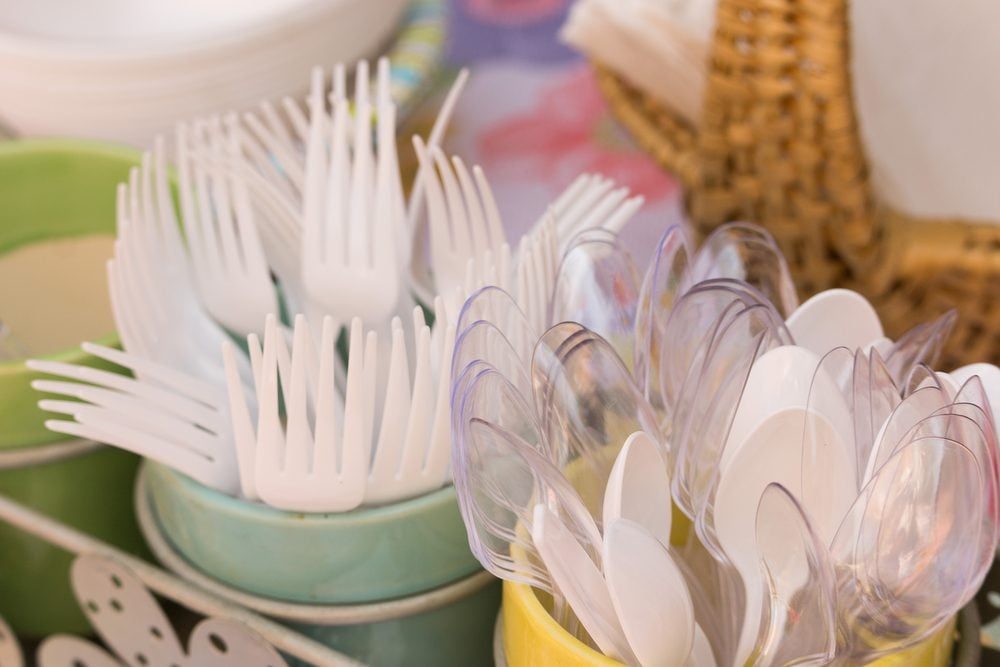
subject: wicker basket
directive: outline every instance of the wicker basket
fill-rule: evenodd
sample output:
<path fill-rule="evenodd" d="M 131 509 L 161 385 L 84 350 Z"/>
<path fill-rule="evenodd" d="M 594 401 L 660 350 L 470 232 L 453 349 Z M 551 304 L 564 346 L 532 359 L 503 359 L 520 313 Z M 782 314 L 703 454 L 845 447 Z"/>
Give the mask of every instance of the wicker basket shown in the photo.
<path fill-rule="evenodd" d="M 959 321 L 945 351 L 944 365 L 1000 359 L 1000 227 L 963 220 L 918 220 L 886 208 L 875 199 L 868 180 L 866 160 L 856 120 L 849 77 L 849 36 L 846 0 L 720 0 L 701 121 L 697 130 L 608 70 L 597 65 L 599 84 L 618 118 L 661 165 L 678 176 L 685 188 L 687 210 L 700 232 L 706 233 L 721 223 L 739 219 L 757 222 L 771 231 L 785 252 L 802 295 L 833 286 L 851 287 L 865 294 L 876 305 L 892 337 L 953 307 L 959 310 Z"/>

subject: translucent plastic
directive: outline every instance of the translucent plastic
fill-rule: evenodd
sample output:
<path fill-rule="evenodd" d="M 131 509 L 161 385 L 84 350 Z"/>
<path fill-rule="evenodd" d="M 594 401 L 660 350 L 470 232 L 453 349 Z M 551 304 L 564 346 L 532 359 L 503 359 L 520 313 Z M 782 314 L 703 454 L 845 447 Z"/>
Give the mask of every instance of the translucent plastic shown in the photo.
<path fill-rule="evenodd" d="M 587 230 L 576 237 L 567 248 L 557 273 L 549 322 L 575 321 L 599 334 L 610 343 L 626 363 L 632 364 L 635 320 L 639 298 L 639 275 L 630 255 L 613 234 L 604 230 Z"/>
<path fill-rule="evenodd" d="M 915 439 L 892 455 L 864 488 L 839 529 L 831 548 L 837 568 L 839 622 L 842 628 L 838 650 L 852 664 L 860 664 L 916 644 L 942 627 L 972 597 L 967 586 L 976 573 L 978 557 L 971 545 L 978 544 L 982 528 L 984 483 L 982 471 L 974 453 L 962 443 L 941 436 Z"/>
<path fill-rule="evenodd" d="M 578 495 L 554 465 L 542 455 L 542 436 L 528 404 L 500 374 L 481 364 L 471 378 L 463 378 L 464 393 L 452 410 L 457 414 L 453 456 L 455 484 L 472 551 L 484 567 L 499 577 L 528 584 L 552 592 L 551 582 L 538 560 L 530 536 L 533 506 L 541 501 L 560 517 L 595 557 L 599 557 L 600 533 Z M 513 544 L 526 555 L 517 560 L 510 551 Z M 489 418 L 500 414 L 507 426 L 494 422 Z"/>
<path fill-rule="evenodd" d="M 633 360 L 633 374 L 639 387 L 654 408 L 662 413 L 666 412 L 665 402 L 661 394 L 659 373 L 661 349 L 665 342 L 663 338 L 667 320 L 676 300 L 686 287 L 690 250 L 687 236 L 681 225 L 672 225 L 665 231 L 658 244 L 641 284 L 635 318 Z"/>
<path fill-rule="evenodd" d="M 789 491 L 777 483 L 766 488 L 760 499 L 756 520 L 756 535 L 762 575 L 770 594 L 765 596 L 760 618 L 760 631 L 753 654 L 754 665 L 765 667 L 792 665 L 824 665 L 832 661 L 836 651 L 836 595 L 834 570 L 826 547 L 817 535 L 803 509 Z"/>
<path fill-rule="evenodd" d="M 535 377 L 543 376 L 536 397 L 543 430 L 555 459 L 561 469 L 574 465 L 574 482 L 596 519 L 600 519 L 604 492 L 617 452 L 628 436 L 637 431 L 644 431 L 656 441 L 665 460 L 669 458 L 664 439 L 660 433 L 656 414 L 643 396 L 610 344 L 594 332 L 583 329 L 558 342 L 564 332 L 565 326 L 552 332 L 552 336 L 543 337 L 534 359 L 540 362 L 532 371 Z M 543 368 L 540 361 L 548 354 L 550 342 L 556 345 L 549 367 Z"/>
<path fill-rule="evenodd" d="M 951 310 L 931 322 L 918 324 L 898 339 L 887 356 L 886 363 L 889 370 L 897 384 L 902 385 L 914 366 L 923 363 L 930 367 L 935 366 L 944 344 L 954 327 L 957 317 L 956 311 Z"/>
<path fill-rule="evenodd" d="M 676 450 L 674 497 L 682 509 L 698 519 L 699 534 L 710 544 L 714 543 L 711 518 L 704 516 L 718 479 L 719 463 L 752 364 L 768 350 L 788 342 L 781 321 L 776 319 L 773 309 L 759 304 L 742 309 L 729 319 L 727 311 L 722 317 L 724 324 L 713 338 L 702 367 L 697 372 L 693 368 L 685 384 L 683 399 L 678 405 L 674 422 L 674 446 Z"/>
<path fill-rule="evenodd" d="M 504 336 L 517 355 L 528 364 L 534 345 L 542 332 L 531 327 L 525 314 L 511 295 L 499 287 L 487 286 L 472 293 L 464 303 L 457 319 L 456 330 L 458 338 L 471 325 L 478 320 L 492 323 Z M 485 348 L 483 358 L 490 361 L 489 348 Z"/>
<path fill-rule="evenodd" d="M 761 227 L 746 223 L 732 223 L 720 227 L 704 241 L 693 264 L 694 283 L 713 278 L 730 278 L 748 283 L 761 292 L 779 311 L 785 319 L 797 308 L 798 302 L 794 285 L 785 259 L 772 236 Z"/>

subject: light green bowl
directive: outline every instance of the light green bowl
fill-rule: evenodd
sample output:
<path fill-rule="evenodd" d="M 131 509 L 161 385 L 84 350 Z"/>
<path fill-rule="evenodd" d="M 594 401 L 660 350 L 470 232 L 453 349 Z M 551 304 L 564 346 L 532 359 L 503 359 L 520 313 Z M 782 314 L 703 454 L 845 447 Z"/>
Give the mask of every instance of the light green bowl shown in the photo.
<path fill-rule="evenodd" d="M 479 565 L 470 552 L 453 486 L 391 505 L 336 514 L 310 514 L 292 513 L 234 498 L 208 488 L 165 466 L 147 461 L 147 484 L 158 525 L 177 552 L 203 573 L 243 591 L 284 601 L 323 604 L 347 604 L 380 601 L 424 592 L 458 580 L 478 571 Z"/>
<path fill-rule="evenodd" d="M 438 667 L 462 667 L 491 664 L 493 629 L 500 601 L 500 583 L 473 565 L 474 573 L 464 577 L 469 568 L 467 549 L 444 550 L 431 546 L 444 538 L 451 544 L 454 516 L 443 519 L 444 525 L 430 519 L 431 513 L 456 501 L 448 489 L 392 507 L 319 517 L 284 513 L 210 493 L 227 505 L 247 505 L 251 514 L 265 514 L 287 526 L 263 528 L 240 517 L 249 537 L 234 548 L 231 526 L 209 537 L 212 526 L 203 521 L 194 531 L 219 553 L 212 556 L 212 572 L 199 567 L 169 536 L 156 507 L 157 492 L 176 493 L 175 484 L 198 488 L 198 484 L 147 460 L 136 484 L 136 504 L 140 525 L 152 549 L 164 566 L 209 592 L 275 620 L 365 664 L 392 667 L 431 665 Z M 229 583 L 235 570 L 244 578 L 251 576 L 242 569 L 247 559 L 266 570 L 255 583 L 288 584 L 288 569 L 299 568 L 314 582 L 342 583 L 360 573 L 362 578 L 344 591 L 352 597 L 373 598 L 356 604 L 311 604 L 285 601 L 239 589 Z M 381 599 L 400 589 L 401 575 L 409 581 L 405 589 L 415 588 L 420 581 L 449 583 L 388 600 Z M 371 561 L 359 567 L 359 555 L 349 555 L 337 541 L 359 539 L 357 554 L 369 553 Z M 315 524 L 310 530 L 322 530 L 327 535 L 303 537 L 302 528 L 290 525 L 304 521 Z M 279 546 L 269 543 L 261 550 L 261 539 L 281 539 L 280 535 L 293 536 Z M 400 531 L 399 521 L 414 525 Z M 315 552 L 303 559 L 302 548 Z M 206 509 L 200 505 L 191 510 L 199 513 Z M 382 531 L 381 537 L 368 531 Z"/>
<path fill-rule="evenodd" d="M 0 143 L 0 254 L 47 239 L 115 232 L 115 186 L 126 179 L 130 168 L 138 162 L 139 154 L 133 150 L 89 142 L 53 140 L 35 140 Z M 136 553 L 143 549 L 131 506 L 130 491 L 138 459 L 118 450 L 104 450 L 41 466 L 0 472 L 0 493 L 52 516 L 94 536 Z M 69 555 L 0 522 L 0 612 L 18 633 L 36 637 L 58 632 L 86 632 L 90 626 L 76 606 L 68 581 Z M 19 362 L 0 363 L 0 450 L 39 446 L 65 439 L 44 428 L 45 415 L 36 405 L 40 397 L 29 385 L 37 376 Z M 96 360 L 74 347 L 46 358 L 98 366 Z M 101 342 L 114 345 L 117 340 L 110 332 Z M 30 290 L 32 285 L 7 286 L 2 288 Z"/>
<path fill-rule="evenodd" d="M 290 624 L 295 630 L 366 664 L 381 667 L 408 667 L 416 665 L 426 665 L 436 667 L 465 667 L 491 664 L 493 653 L 493 633 L 501 598 L 501 588 L 499 580 L 494 580 L 475 592 L 446 606 L 426 612 L 380 622 L 354 625 L 327 626 L 312 624 Z"/>

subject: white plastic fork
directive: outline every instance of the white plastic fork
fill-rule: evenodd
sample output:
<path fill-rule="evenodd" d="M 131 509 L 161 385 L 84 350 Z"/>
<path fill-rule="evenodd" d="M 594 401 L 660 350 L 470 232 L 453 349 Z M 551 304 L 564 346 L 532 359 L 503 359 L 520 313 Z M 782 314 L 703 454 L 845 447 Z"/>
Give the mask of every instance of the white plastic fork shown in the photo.
<path fill-rule="evenodd" d="M 208 121 L 197 121 L 190 127 L 181 123 L 177 131 L 178 183 L 185 236 L 199 295 L 209 313 L 223 326 L 240 335 L 261 331 L 266 314 L 277 311 L 277 299 L 245 184 L 239 179 L 231 178 L 224 169 L 223 158 L 236 155 L 240 149 L 239 138 L 224 132 L 221 120 L 216 116 Z"/>
<path fill-rule="evenodd" d="M 109 444 L 157 461 L 181 472 L 206 485 L 233 496 L 240 490 L 239 474 L 225 394 L 222 390 L 187 374 L 131 354 L 91 343 L 83 343 L 85 352 L 132 371 L 137 378 L 88 367 L 45 360 L 29 360 L 26 365 L 34 371 L 65 378 L 61 380 L 38 379 L 31 383 L 37 391 L 69 397 L 76 400 L 44 398 L 38 402 L 41 410 L 71 416 L 74 421 L 54 419 L 46 420 L 46 427 L 53 431 Z"/>
<path fill-rule="evenodd" d="M 279 349 L 285 345 L 274 316 L 267 319 L 258 385 L 259 415 L 254 475 L 257 495 L 267 504 L 285 510 L 303 512 L 338 512 L 352 510 L 363 501 L 368 476 L 374 396 L 375 344 L 371 333 L 365 341 L 360 319 L 354 318 L 351 326 L 348 367 L 341 429 L 337 419 L 339 397 L 335 383 L 336 327 L 332 318 L 325 318 L 322 327 L 314 418 L 309 418 L 309 379 L 306 366 L 317 356 L 306 318 L 296 317 L 289 375 L 282 375 L 279 366 Z M 282 386 L 287 387 L 285 425 L 279 413 L 279 375 Z"/>
<path fill-rule="evenodd" d="M 479 289 L 486 286 L 497 286 L 508 291 L 515 273 L 512 267 L 512 258 L 509 244 L 503 243 L 500 247 L 498 252 L 486 251 L 483 256 L 477 259 L 472 257 L 467 261 L 464 281 L 459 285 L 438 295 L 444 299 L 445 312 L 450 321 L 456 321 L 463 305 L 468 296 Z"/>
<path fill-rule="evenodd" d="M 295 100 L 286 97 L 281 101 L 284 118 L 270 101 L 262 101 L 257 112 L 247 111 L 240 118 L 247 131 L 245 150 L 257 169 L 288 198 L 293 205 L 301 206 L 305 179 L 304 171 L 305 161 L 304 151 L 308 136 L 308 122 L 299 105 Z M 296 136 L 288 131 L 289 124 Z"/>
<path fill-rule="evenodd" d="M 559 239 L 557 229 L 557 219 L 551 211 L 534 229 L 523 237 L 516 258 L 516 274 L 514 278 L 518 302 L 524 311 L 533 330 L 540 333 L 545 331 L 549 326 L 548 317 L 550 302 L 553 296 L 559 260 Z"/>
<path fill-rule="evenodd" d="M 395 179 L 395 105 L 380 99 L 376 122 L 377 154 L 373 151 L 367 63 L 358 65 L 353 119 L 347 101 L 334 85 L 332 129 L 325 113 L 322 70 L 314 71 L 310 101 L 310 133 L 307 153 L 303 224 L 302 267 L 303 282 L 308 299 L 341 322 L 356 316 L 369 326 L 377 326 L 391 317 L 400 298 L 402 266 L 393 234 L 399 232 L 401 206 L 395 200 L 398 194 Z M 353 125 L 352 137 L 349 141 L 349 125 Z"/>
<path fill-rule="evenodd" d="M 630 198 L 628 187 L 615 188 L 614 180 L 595 174 L 580 174 L 556 198 L 531 230 L 539 229 L 549 215 L 556 218 L 555 234 L 559 242 L 559 256 L 566 250 L 566 244 L 583 230 L 599 227 L 618 234 L 642 206 L 645 200 L 640 194 Z"/>
<path fill-rule="evenodd" d="M 419 136 L 414 136 L 413 142 L 420 164 L 428 212 L 430 248 L 435 288 L 438 293 L 445 293 L 463 284 L 469 259 L 482 262 L 487 252 L 498 254 L 502 245 L 506 243 L 499 211 L 491 189 L 481 168 L 474 165 L 471 177 L 462 160 L 455 155 L 450 162 L 438 147 L 426 148 Z"/>
<path fill-rule="evenodd" d="M 546 216 L 551 215 L 556 219 L 555 234 L 559 241 L 560 255 L 568 242 L 582 230 L 600 227 L 618 234 L 641 207 L 645 199 L 641 196 L 629 197 L 628 187 L 615 188 L 614 180 L 593 174 L 581 174 L 553 202 L 546 213 L 535 225 L 533 229 L 539 228 L 544 222 Z"/>
<path fill-rule="evenodd" d="M 228 132 L 237 148 L 236 155 L 224 160 L 235 191 L 245 193 L 254 212 L 258 231 L 268 265 L 275 273 L 291 312 L 302 312 L 306 306 L 301 275 L 302 236 L 301 215 L 302 206 L 301 193 L 290 193 L 282 187 L 285 177 L 279 172 L 263 147 L 258 144 L 244 125 L 234 116 L 228 116 L 225 120 Z M 266 167 L 259 166 L 260 160 L 266 160 Z"/>
<path fill-rule="evenodd" d="M 137 357 L 150 360 L 222 387 L 225 375 L 217 351 L 229 335 L 201 308 L 192 282 L 167 179 L 162 139 L 157 139 L 152 154 L 146 153 L 142 159 L 141 169 L 133 169 L 128 184 L 120 184 L 117 195 L 117 238 L 113 259 L 107 264 L 109 291 L 114 319 L 125 350 Z M 245 383 L 251 381 L 250 369 L 244 354 L 236 360 Z"/>
<path fill-rule="evenodd" d="M 413 343 L 416 359 L 411 384 L 406 339 L 401 322 L 397 317 L 392 324 L 392 349 L 381 422 L 365 493 L 366 505 L 392 502 L 426 493 L 442 486 L 448 479 L 450 456 L 450 377 L 451 355 L 455 340 L 455 325 L 448 322 L 443 300 L 439 298 L 436 303 L 435 329 L 444 334 L 434 336 L 425 321 L 422 309 L 417 306 L 413 312 Z"/>

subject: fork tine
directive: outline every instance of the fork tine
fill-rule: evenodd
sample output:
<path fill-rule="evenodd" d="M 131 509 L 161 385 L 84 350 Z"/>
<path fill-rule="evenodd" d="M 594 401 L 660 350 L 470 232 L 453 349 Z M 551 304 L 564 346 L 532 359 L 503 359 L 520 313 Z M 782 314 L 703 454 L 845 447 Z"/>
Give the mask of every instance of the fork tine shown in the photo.
<path fill-rule="evenodd" d="M 601 225 L 608 216 L 620 205 L 625 201 L 629 194 L 629 188 L 624 187 L 613 190 L 598 201 L 589 212 L 584 215 L 580 220 L 572 229 L 569 235 L 574 235 L 580 231 L 589 229 Z"/>
<path fill-rule="evenodd" d="M 500 245 L 499 258 L 499 274 L 498 285 L 505 291 L 510 292 L 510 282 L 512 278 L 511 265 L 512 260 L 510 247 L 508 243 L 504 242 Z"/>
<path fill-rule="evenodd" d="M 441 184 L 436 170 L 431 163 L 426 149 L 422 140 L 418 135 L 413 135 L 413 144 L 421 166 L 421 171 L 427 203 L 432 263 L 440 266 L 441 260 L 437 259 L 445 256 L 453 246 Z"/>
<path fill-rule="evenodd" d="M 427 145 L 432 147 L 440 144 L 443 138 L 459 98 L 469 78 L 469 72 L 468 68 L 463 68 L 457 75 L 440 108 L 427 141 Z M 410 199 L 407 211 L 407 227 L 413 235 L 417 233 L 417 216 L 421 206 L 424 195 L 423 187 L 426 168 L 421 164 L 414 180 L 415 186 Z"/>
<path fill-rule="evenodd" d="M 443 484 L 449 476 L 451 452 L 451 440 L 450 421 L 451 405 L 450 401 L 452 356 L 456 335 L 456 325 L 448 321 L 441 344 L 441 360 L 437 382 L 437 391 L 434 415 L 428 442 L 424 465 L 425 476 L 436 484 Z"/>
<path fill-rule="evenodd" d="M 133 295 L 135 288 L 146 289 L 144 278 L 130 270 L 131 261 L 129 252 L 125 248 L 125 238 L 120 237 L 116 245 L 116 258 L 108 263 L 109 285 L 111 289 L 112 298 L 122 320 L 119 324 L 123 331 L 131 332 L 132 341 L 128 343 L 129 351 L 148 357 L 153 357 L 154 353 L 147 344 L 155 338 L 155 330 L 150 330 L 150 323 L 138 314 L 148 309 L 146 304 L 136 302 Z"/>
<path fill-rule="evenodd" d="M 128 194 L 129 218 L 132 224 L 125 232 L 131 242 L 143 259 L 153 257 L 157 251 L 157 244 L 151 233 L 152 229 L 151 220 L 143 214 L 142 168 L 131 168 L 129 175 L 129 187 Z M 156 269 L 144 262 L 138 265 L 143 272 L 150 272 Z"/>
<path fill-rule="evenodd" d="M 388 60 L 384 58 L 379 61 L 379 104 L 377 108 L 377 129 L 378 169 L 386 169 L 385 184 L 376 187 L 379 193 L 377 197 L 386 199 L 388 204 L 388 217 L 395 233 L 391 233 L 395 243 L 397 262 L 401 261 L 408 264 L 411 258 L 413 241 L 410 230 L 405 227 L 406 213 L 396 139 L 396 129 L 397 107 L 392 101 L 389 88 Z M 398 229 L 402 225 L 405 229 Z"/>
<path fill-rule="evenodd" d="M 253 332 L 247 336 L 248 349 L 255 392 L 259 397 L 261 389 L 261 383 L 263 368 L 263 354 L 259 336 Z"/>
<path fill-rule="evenodd" d="M 472 254 L 476 257 L 480 257 L 491 248 L 489 234 L 487 229 L 484 208 L 479 193 L 474 185 L 469 173 L 460 157 L 453 156 L 451 162 L 463 195 L 468 221 L 468 232 Z"/>
<path fill-rule="evenodd" d="M 291 390 L 291 367 L 292 363 L 289 349 L 284 332 L 281 328 L 276 325 L 275 343 L 276 353 L 276 360 L 280 382 L 281 393 L 285 406 L 289 405 L 291 401 L 290 388 Z M 267 317 L 273 317 L 272 314 Z"/>
<path fill-rule="evenodd" d="M 118 184 L 116 191 L 116 235 L 121 237 L 121 234 L 126 233 L 132 224 L 129 214 L 128 205 L 128 198 L 129 194 L 127 182 L 122 182 Z"/>
<path fill-rule="evenodd" d="M 205 264 L 206 247 L 207 243 L 203 237 L 203 225 L 199 224 L 199 215 L 198 207 L 195 201 L 195 187 L 191 154 L 190 139 L 191 128 L 186 124 L 177 125 L 176 132 L 178 183 L 179 198 L 181 205 L 181 220 L 189 254 L 192 260 L 192 267 L 197 275 Z"/>
<path fill-rule="evenodd" d="M 324 214 L 326 207 L 324 188 L 327 172 L 327 159 L 325 128 L 325 113 L 323 99 L 323 73 L 321 68 L 314 68 L 311 77 L 311 92 L 308 100 L 310 120 L 309 135 L 306 153 L 305 180 L 303 194 L 302 237 L 301 255 L 303 259 L 304 270 L 307 274 L 311 265 L 324 260 Z"/>
<path fill-rule="evenodd" d="M 287 127 L 278 114 L 273 103 L 269 100 L 262 100 L 258 105 L 267 127 L 274 136 L 279 139 L 283 146 L 289 146 L 293 145 L 293 140 L 289 132 Z"/>
<path fill-rule="evenodd" d="M 476 181 L 485 212 L 490 247 L 495 248 L 501 247 L 506 241 L 502 220 L 495 197 L 483 170 L 480 166 L 476 165 L 473 168 L 473 176 Z"/>
<path fill-rule="evenodd" d="M 221 122 L 218 116 L 214 116 L 203 126 L 208 132 L 207 142 L 202 144 L 204 152 L 196 162 L 196 169 L 201 170 L 210 189 L 205 190 L 211 195 L 210 206 L 216 215 L 203 218 L 212 220 L 214 224 L 209 227 L 215 231 L 209 236 L 217 236 L 218 245 L 215 249 L 220 254 L 208 257 L 217 267 L 219 263 L 230 270 L 245 274 L 246 268 L 239 253 L 231 204 L 232 200 L 230 189 L 219 167 L 218 158 L 226 154 L 227 148 L 222 137 Z M 204 205 L 203 210 L 209 208 Z"/>
<path fill-rule="evenodd" d="M 344 430 L 341 442 L 340 463 L 340 479 L 361 473 L 366 477 L 371 437 L 370 387 L 374 390 L 374 352 L 375 344 L 369 335 L 369 341 L 364 340 L 361 321 L 356 317 L 351 324 L 351 329 L 344 413 Z M 371 367 L 366 367 L 371 356 Z"/>
<path fill-rule="evenodd" d="M 267 163 L 269 170 L 279 175 L 279 179 L 287 178 L 300 193 L 304 186 L 304 174 L 302 161 L 296 151 L 292 150 L 290 138 L 284 139 L 276 134 L 272 127 L 268 127 L 257 115 L 251 112 L 245 112 L 242 117 L 244 122 L 254 136 L 263 146 L 267 154 L 273 155 L 280 165 L 282 171 L 278 171 L 269 159 Z M 269 103 L 263 102 L 260 107 L 265 115 L 269 113 L 276 115 Z"/>
<path fill-rule="evenodd" d="M 422 473 L 429 444 L 430 428 L 433 415 L 435 393 L 432 375 L 431 331 L 421 320 L 420 326 L 414 329 L 416 360 L 413 379 L 413 390 L 408 413 L 403 448 L 399 466 L 399 476 L 403 479 L 412 478 Z"/>
<path fill-rule="evenodd" d="M 259 281 L 264 286 L 270 288 L 270 272 L 264 253 L 245 183 L 239 176 L 223 173 L 219 175 L 229 182 L 240 250 L 248 279 Z M 239 138 L 231 132 L 226 138 L 227 144 L 225 148 L 231 158 L 237 159 L 239 152 Z M 229 127 L 236 125 L 235 117 L 230 117 Z M 277 306 L 276 299 L 269 309 L 275 310 Z"/>
<path fill-rule="evenodd" d="M 568 238 L 570 231 L 576 227 L 581 217 L 588 211 L 613 188 L 614 184 L 612 180 L 603 178 L 599 176 L 595 176 L 585 189 L 581 191 L 575 200 L 571 202 L 561 214 L 556 216 L 557 220 L 557 230 L 561 238 Z"/>
<path fill-rule="evenodd" d="M 591 182 L 596 177 L 587 173 L 579 175 L 570 185 L 561 192 L 549 207 L 554 211 L 557 217 L 563 215 L 568 207 L 574 202 L 579 195 Z"/>
<path fill-rule="evenodd" d="M 143 153 L 140 161 L 139 176 L 137 180 L 138 188 L 137 199 L 139 215 L 144 222 L 142 226 L 143 235 L 149 244 L 156 246 L 162 251 L 163 243 L 159 215 L 154 212 L 153 199 L 152 170 L 152 155 L 148 151 Z"/>
<path fill-rule="evenodd" d="M 342 63 L 338 63 L 334 68 L 332 77 L 333 77 L 332 93 L 333 99 L 337 102 L 347 102 L 347 96 L 346 73 L 346 66 Z"/>
<path fill-rule="evenodd" d="M 314 441 L 308 418 L 308 399 L 306 366 L 309 355 L 308 347 L 312 346 L 308 326 L 303 316 L 297 316 L 295 321 L 291 360 L 291 374 L 288 380 L 289 390 L 289 401 L 286 405 L 286 444 L 283 471 L 288 474 L 302 475 L 310 471 L 313 445 Z M 278 335 L 277 327 L 271 333 Z"/>
<path fill-rule="evenodd" d="M 304 144 L 308 142 L 309 133 L 308 126 L 308 122 L 298 102 L 290 96 L 285 96 L 281 102 L 287 116 L 294 130 L 298 140 Z"/>
<path fill-rule="evenodd" d="M 372 237 L 371 208 L 373 193 L 372 181 L 373 159 L 371 147 L 371 107 L 366 98 L 356 100 L 352 142 L 354 151 L 351 177 L 350 210 L 349 220 L 362 222 L 348 226 L 348 255 L 347 264 L 353 267 L 366 267 L 371 265 L 372 253 Z M 363 90 L 359 82 L 358 90 Z"/>
<path fill-rule="evenodd" d="M 130 369 L 133 373 L 154 379 L 159 383 L 206 405 L 216 405 L 220 395 L 218 389 L 212 385 L 195 377 L 145 358 L 91 342 L 85 342 L 80 346 L 86 353 L 122 367 Z"/>
<path fill-rule="evenodd" d="M 266 319 L 261 365 L 261 374 L 258 395 L 259 404 L 257 433 L 258 437 L 255 464 L 255 476 L 259 494 L 267 501 L 268 482 L 272 482 L 278 471 L 283 470 L 284 436 L 278 410 L 278 395 L 279 373 L 277 365 L 277 347 L 280 342 L 276 333 L 276 321 L 273 314 Z"/>
<path fill-rule="evenodd" d="M 431 150 L 431 156 L 435 162 L 443 184 L 449 212 L 452 246 L 453 251 L 465 257 L 471 256 L 472 249 L 468 231 L 468 223 L 464 204 L 452 169 L 440 148 L 434 146 Z"/>
<path fill-rule="evenodd" d="M 186 419 L 163 413 L 158 408 L 132 396 L 98 388 L 68 383 L 45 383 L 43 391 L 69 396 L 78 400 L 71 401 L 51 399 L 41 399 L 37 405 L 43 411 L 70 415 L 82 423 L 92 423 L 98 426 L 119 425 L 134 429 L 146 435 L 173 440 L 178 448 L 215 458 L 219 453 L 215 432 L 208 431 L 202 425 L 194 424 Z"/>
<path fill-rule="evenodd" d="M 340 399 L 336 387 L 335 357 L 337 328 L 332 317 L 327 316 L 323 318 L 322 331 L 322 339 L 320 353 L 318 386 L 316 400 L 316 418 L 315 423 L 313 471 L 317 476 L 334 475 L 337 469 L 337 451 L 340 437 L 337 431 L 337 403 Z"/>
<path fill-rule="evenodd" d="M 133 396 L 174 416 L 202 425 L 218 433 L 224 423 L 214 406 L 210 407 L 181 392 L 173 392 L 154 386 L 147 381 L 137 380 L 117 374 L 59 362 L 48 362 L 40 360 L 32 360 L 28 367 L 38 372 L 79 381 L 74 382 L 40 379 L 32 381 L 31 385 L 36 391 L 69 395 L 98 405 L 104 394 L 98 394 L 96 401 L 89 398 L 89 389 L 101 390 L 123 396 Z M 97 372 L 88 373 L 84 369 Z"/>
<path fill-rule="evenodd" d="M 355 83 L 355 105 L 359 108 L 364 105 L 371 106 L 370 93 L 370 87 L 369 64 L 366 59 L 361 59 L 356 66 Z"/>
<path fill-rule="evenodd" d="M 603 227 L 608 230 L 615 233 L 619 233 L 629 221 L 644 204 L 644 197 L 640 196 L 636 196 L 627 200 L 609 217 L 605 220 Z"/>
<path fill-rule="evenodd" d="M 187 261 L 183 248 L 183 242 L 180 236 L 178 220 L 169 185 L 165 139 L 162 135 L 158 135 L 154 143 L 153 156 L 154 179 L 156 196 L 157 219 L 159 220 L 161 236 L 164 241 L 164 249 L 169 255 L 169 261 L 181 263 L 185 265 Z"/>
<path fill-rule="evenodd" d="M 394 103 L 391 97 L 391 71 L 390 62 L 387 57 L 383 56 L 377 60 L 377 84 L 376 82 L 377 93 L 376 104 L 378 108 L 389 105 Z"/>
<path fill-rule="evenodd" d="M 376 441 L 369 479 L 377 486 L 384 486 L 388 481 L 396 478 L 404 451 L 403 447 L 410 406 L 410 389 L 409 366 L 406 350 L 406 344 L 400 318 L 395 316 L 391 323 L 391 348 L 381 420 L 378 437 Z"/>
<path fill-rule="evenodd" d="M 113 319 L 124 349 L 132 353 L 146 355 L 138 332 L 124 304 L 124 296 L 119 286 L 120 281 L 115 260 L 109 260 L 106 264 L 106 272 Z"/>
<path fill-rule="evenodd" d="M 326 220 L 321 243 L 325 241 L 324 258 L 327 263 L 341 264 L 347 262 L 349 257 L 348 238 L 352 231 L 349 226 L 351 206 L 351 187 L 354 181 L 351 171 L 351 158 L 349 153 L 351 121 L 349 103 L 345 100 L 334 101 L 332 109 L 333 117 L 331 132 L 331 163 L 328 184 L 326 206 Z"/>
<path fill-rule="evenodd" d="M 255 477 L 255 465 L 257 441 L 253 420 L 237 365 L 235 347 L 231 341 L 224 341 L 222 348 L 223 362 L 225 373 L 229 411 L 242 494 L 247 500 L 254 501 L 258 499 Z M 259 355 L 259 340 L 253 335 L 254 341 L 248 340 L 252 362 L 254 359 L 254 351 L 255 344 Z M 259 377 L 260 360 L 258 356 L 254 365 L 255 378 Z"/>
<path fill-rule="evenodd" d="M 379 380 L 378 361 L 379 356 L 378 352 L 379 348 L 378 334 L 373 330 L 368 332 L 365 339 L 364 356 L 364 371 L 365 419 L 366 431 L 364 440 L 365 446 L 365 465 L 369 462 L 373 439 L 374 417 L 378 384 Z"/>
<path fill-rule="evenodd" d="M 255 202 L 260 206 L 261 210 L 267 213 L 261 226 L 261 232 L 287 246 L 296 257 L 300 251 L 302 231 L 300 220 L 300 212 L 295 210 L 290 200 L 286 198 L 278 187 L 244 163 L 238 163 L 232 177 L 241 179 L 246 189 L 253 194 Z"/>
<path fill-rule="evenodd" d="M 445 372 L 450 374 L 450 368 L 444 370 L 441 366 L 440 348 L 442 339 L 449 317 L 447 299 L 445 295 L 439 295 L 434 298 L 433 311 L 435 316 L 433 325 L 431 328 L 431 334 L 432 372 Z"/>
<path fill-rule="evenodd" d="M 118 426 L 110 428 L 64 420 L 46 420 L 45 425 L 48 430 L 76 437 L 105 443 L 181 470 L 199 482 L 230 493 L 235 492 L 235 484 L 226 484 L 204 456 L 179 447 L 174 442 L 146 435 L 133 429 Z"/>
<path fill-rule="evenodd" d="M 400 262 L 408 258 L 408 254 L 398 254 L 404 250 L 399 240 L 405 235 L 401 233 L 394 215 L 396 211 L 393 166 L 394 160 L 390 154 L 395 151 L 395 108 L 392 104 L 384 106 L 380 111 L 378 118 L 378 153 L 377 180 L 375 191 L 374 213 L 371 252 L 372 256 L 371 267 L 380 273 L 392 271 Z"/>
<path fill-rule="evenodd" d="M 283 161 L 280 169 L 275 163 L 270 149 L 265 146 L 266 141 L 260 137 L 265 131 L 259 119 L 251 112 L 245 112 L 240 122 L 235 123 L 230 131 L 236 133 L 239 138 L 240 148 L 247 156 L 247 161 L 236 165 L 237 168 L 250 169 L 265 180 L 270 187 L 279 189 L 282 195 L 293 202 L 301 198 L 304 185 L 304 158 L 296 152 L 297 165 L 286 166 Z M 304 146 L 308 145 L 308 125 L 307 123 L 305 139 L 301 140 Z M 298 170 L 298 182 L 292 172 Z"/>

